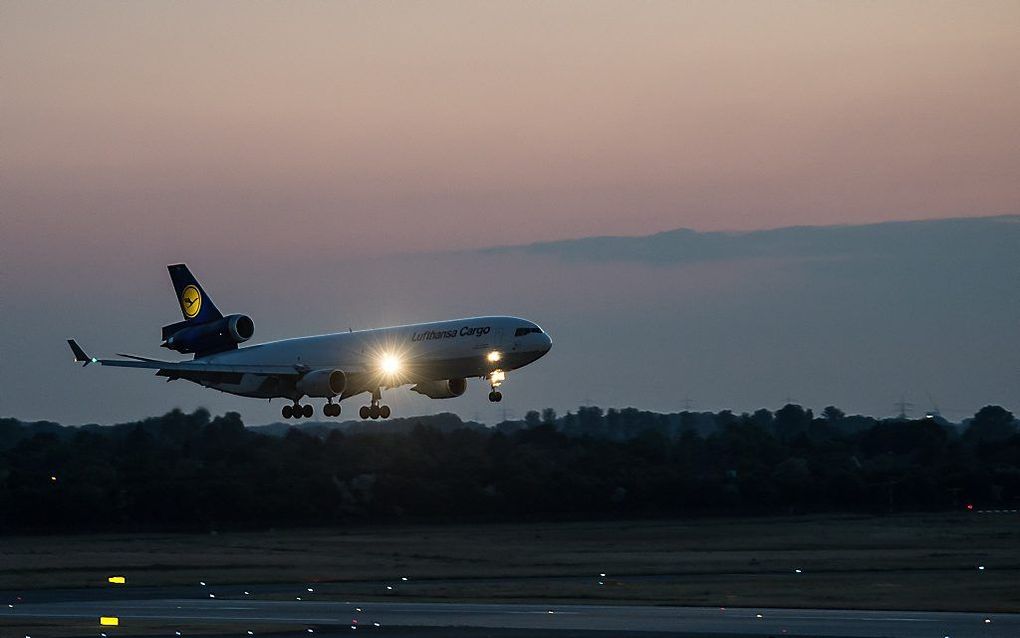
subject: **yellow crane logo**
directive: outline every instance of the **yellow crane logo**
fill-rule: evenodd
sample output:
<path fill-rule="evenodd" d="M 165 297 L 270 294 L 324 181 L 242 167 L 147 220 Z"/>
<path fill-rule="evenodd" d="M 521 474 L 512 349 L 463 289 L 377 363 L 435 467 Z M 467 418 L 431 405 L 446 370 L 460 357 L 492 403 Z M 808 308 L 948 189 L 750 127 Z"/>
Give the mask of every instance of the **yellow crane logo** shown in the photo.
<path fill-rule="evenodd" d="M 181 296 L 181 304 L 182 310 L 186 318 L 191 319 L 198 315 L 202 304 L 202 296 L 198 289 L 195 285 L 188 285 L 183 290 Z"/>

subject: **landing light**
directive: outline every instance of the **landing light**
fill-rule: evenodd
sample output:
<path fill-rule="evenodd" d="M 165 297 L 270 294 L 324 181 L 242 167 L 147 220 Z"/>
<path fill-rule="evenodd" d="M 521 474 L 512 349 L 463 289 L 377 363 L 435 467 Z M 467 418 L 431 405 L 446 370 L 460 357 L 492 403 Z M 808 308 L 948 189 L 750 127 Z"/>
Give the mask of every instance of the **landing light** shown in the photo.
<path fill-rule="evenodd" d="M 400 359 L 395 354 L 385 354 L 380 361 L 380 368 L 383 373 L 387 375 L 394 375 L 399 372 L 401 365 Z"/>
<path fill-rule="evenodd" d="M 491 363 L 495 363 L 500 361 L 502 357 L 501 353 L 498 351 L 492 351 L 487 354 L 487 360 Z"/>

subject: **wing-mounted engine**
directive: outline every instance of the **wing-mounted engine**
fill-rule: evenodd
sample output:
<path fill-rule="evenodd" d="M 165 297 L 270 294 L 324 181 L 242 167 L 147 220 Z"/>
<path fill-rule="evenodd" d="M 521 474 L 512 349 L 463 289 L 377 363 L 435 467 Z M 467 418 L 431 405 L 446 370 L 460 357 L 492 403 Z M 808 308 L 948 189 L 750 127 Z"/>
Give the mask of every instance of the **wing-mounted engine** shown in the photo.
<path fill-rule="evenodd" d="M 462 378 L 454 379 L 422 382 L 417 384 L 410 389 L 433 399 L 442 399 L 459 397 L 465 393 L 467 385 L 466 379 Z"/>
<path fill-rule="evenodd" d="M 296 389 L 303 394 L 311 397 L 330 398 L 342 394 L 346 387 L 346 376 L 343 371 L 336 369 L 322 369 L 309 372 L 302 376 L 296 383 Z"/>
<path fill-rule="evenodd" d="M 197 324 L 188 320 L 162 327 L 162 341 L 161 346 L 182 353 L 194 353 L 196 357 L 236 349 L 238 344 L 250 339 L 254 332 L 254 323 L 250 317 L 240 314 L 234 314 L 211 321 Z"/>

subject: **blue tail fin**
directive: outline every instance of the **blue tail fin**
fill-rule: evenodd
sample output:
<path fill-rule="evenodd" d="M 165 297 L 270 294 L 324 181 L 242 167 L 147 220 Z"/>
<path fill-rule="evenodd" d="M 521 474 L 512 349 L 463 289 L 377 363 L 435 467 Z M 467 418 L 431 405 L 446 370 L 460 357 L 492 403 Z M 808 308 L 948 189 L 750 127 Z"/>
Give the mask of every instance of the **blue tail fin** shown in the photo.
<path fill-rule="evenodd" d="M 203 323 L 224 317 L 185 264 L 168 265 L 170 277 L 183 315 L 186 323 Z"/>

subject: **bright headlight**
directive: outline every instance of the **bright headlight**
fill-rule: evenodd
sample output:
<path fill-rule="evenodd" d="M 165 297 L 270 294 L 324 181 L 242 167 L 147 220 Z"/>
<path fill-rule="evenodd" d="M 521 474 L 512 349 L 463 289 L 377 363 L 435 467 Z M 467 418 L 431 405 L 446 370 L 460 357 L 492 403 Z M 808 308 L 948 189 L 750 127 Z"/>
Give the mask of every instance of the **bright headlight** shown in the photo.
<path fill-rule="evenodd" d="M 401 365 L 400 359 L 396 355 L 390 354 L 385 354 L 380 361 L 380 368 L 383 373 L 387 375 L 394 375 L 399 372 Z"/>
<path fill-rule="evenodd" d="M 492 351 L 487 354 L 487 360 L 492 363 L 500 362 L 501 358 L 501 353 L 498 351 Z"/>

